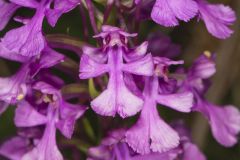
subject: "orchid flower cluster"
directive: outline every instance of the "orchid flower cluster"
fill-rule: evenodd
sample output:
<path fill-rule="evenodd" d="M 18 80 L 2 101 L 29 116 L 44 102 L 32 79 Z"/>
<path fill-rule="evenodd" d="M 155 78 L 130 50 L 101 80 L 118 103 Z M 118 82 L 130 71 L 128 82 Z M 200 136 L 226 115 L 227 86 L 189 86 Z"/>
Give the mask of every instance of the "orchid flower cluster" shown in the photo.
<path fill-rule="evenodd" d="M 187 22 L 196 16 L 204 21 L 208 30 L 213 36 L 223 39 L 228 37 L 234 32 L 228 27 L 233 24 L 236 18 L 234 11 L 230 7 L 219 4 L 211 4 L 204 0 L 128 0 L 131 5 L 128 9 L 120 0 L 109 0 L 103 17 L 103 21 L 99 27 L 95 19 L 100 12 L 91 0 L 82 1 L 78 0 L 0 0 L 0 30 L 5 29 L 11 18 L 23 25 L 19 27 L 11 29 L 0 40 L 0 58 L 20 63 L 20 67 L 16 73 L 9 77 L 0 77 L 0 116 L 10 107 L 15 106 L 14 123 L 17 128 L 17 134 L 0 145 L 0 155 L 11 160 L 63 160 L 64 156 L 61 152 L 66 145 L 62 141 L 58 141 L 57 131 L 71 142 L 71 149 L 81 148 L 85 155 L 79 154 L 74 158 L 78 160 L 86 158 L 90 160 L 194 160 L 206 160 L 205 156 L 192 140 L 191 133 L 182 120 L 176 120 L 168 124 L 159 114 L 162 107 L 167 107 L 176 111 L 185 113 L 196 112 L 202 113 L 209 123 L 213 135 L 217 142 L 226 147 L 231 147 L 237 143 L 240 130 L 240 112 L 236 107 L 229 105 L 223 107 L 212 104 L 204 96 L 210 86 L 210 79 L 216 71 L 215 59 L 216 55 L 206 51 L 193 62 L 192 66 L 187 69 L 183 66 L 184 60 L 173 60 L 179 53 L 179 47 L 171 42 L 168 37 L 157 35 L 152 36 L 150 40 L 142 42 L 140 45 L 132 40 L 139 35 L 135 33 L 129 33 L 127 27 L 105 24 L 113 6 L 120 9 L 127 8 L 130 14 L 136 14 L 136 22 L 140 23 L 146 19 L 151 19 L 160 25 L 167 27 L 177 26 L 181 20 Z M 94 37 L 98 43 L 95 47 L 86 40 L 77 54 L 80 58 L 79 67 L 79 76 L 74 72 L 65 72 L 74 78 L 74 83 L 83 86 L 89 85 L 81 94 L 74 94 L 81 92 L 62 77 L 54 73 L 53 69 L 62 71 L 63 67 L 58 67 L 64 63 L 68 64 L 69 57 L 56 49 L 68 49 L 72 51 L 77 51 L 72 44 L 53 46 L 43 32 L 42 25 L 45 17 L 50 26 L 55 27 L 61 15 L 75 9 L 78 5 L 81 10 L 84 6 L 88 12 L 93 31 L 96 33 Z M 93 111 L 100 117 L 115 119 L 121 119 L 118 127 L 107 126 L 110 130 L 103 131 L 107 136 L 98 142 L 82 146 L 71 140 L 79 119 L 88 117 L 85 112 L 91 113 Z M 29 8 L 36 11 L 31 18 L 16 16 L 18 8 Z M 135 124 L 121 125 L 121 121 L 129 120 L 129 116 L 136 119 Z M 94 88 L 94 97 L 90 92 L 87 88 Z M 90 124 L 86 133 L 92 134 Z M 125 24 L 122 17 L 120 15 L 120 23 Z M 107 120 L 102 124 L 98 125 L 108 125 Z M 81 126 L 81 130 L 87 129 Z M 68 92 L 63 92 L 68 88 Z M 86 136 L 81 136 L 85 140 Z"/>

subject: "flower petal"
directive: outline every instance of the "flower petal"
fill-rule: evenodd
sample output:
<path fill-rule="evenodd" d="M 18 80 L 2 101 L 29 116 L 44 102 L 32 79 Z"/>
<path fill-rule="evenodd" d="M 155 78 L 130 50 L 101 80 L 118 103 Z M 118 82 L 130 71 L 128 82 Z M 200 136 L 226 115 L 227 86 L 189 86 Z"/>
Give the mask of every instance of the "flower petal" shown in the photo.
<path fill-rule="evenodd" d="M 79 77 L 82 79 L 86 79 L 98 76 L 103 74 L 108 71 L 108 66 L 105 64 L 98 63 L 90 58 L 89 56 L 85 55 L 84 54 L 81 58 L 80 67 L 80 72 Z"/>
<path fill-rule="evenodd" d="M 153 69 L 154 71 L 153 64 L 153 60 L 151 55 L 149 54 L 146 55 L 146 56 L 136 61 L 125 64 L 124 65 L 122 69 L 123 69 L 123 71 L 134 74 L 139 75 L 149 76 L 153 75 Z"/>
<path fill-rule="evenodd" d="M 221 107 L 215 106 L 206 102 L 201 106 L 199 106 L 195 109 L 201 112 L 207 117 L 208 117 L 212 132 L 214 137 L 218 142 L 224 146 L 229 147 L 230 147 L 237 143 L 238 139 L 237 135 L 240 131 L 240 114 L 239 110 L 235 107 L 233 106 L 229 106 Z"/>
<path fill-rule="evenodd" d="M 189 142 L 189 143 L 184 144 L 183 160 L 193 160 L 191 159 L 198 160 L 206 160 L 206 157 L 205 156 L 199 149 L 196 145 Z"/>
<path fill-rule="evenodd" d="M 54 0 L 54 8 L 52 9 L 48 9 L 46 12 L 46 16 L 50 25 L 53 27 L 56 25 L 57 21 L 62 14 L 65 13 L 69 12 L 71 10 L 77 6 L 80 2 L 77 0 Z"/>
<path fill-rule="evenodd" d="M 44 124 L 47 122 L 47 118 L 43 115 L 37 112 L 28 102 L 24 101 L 23 101 L 21 102 L 20 102 L 15 112 L 14 122 L 17 127 L 29 127 Z"/>
<path fill-rule="evenodd" d="M 49 122 L 46 127 L 44 134 L 42 138 L 34 149 L 29 152 L 25 154 L 22 158 L 22 160 L 63 160 L 63 157 L 60 152 L 56 144 L 56 130 L 55 126 L 54 121 L 53 122 Z"/>
<path fill-rule="evenodd" d="M 4 37 L 1 42 L 9 51 L 9 52 L 13 52 L 20 55 L 25 56 L 31 57 L 40 54 L 43 48 L 44 48 L 44 44 L 45 42 L 42 33 L 42 22 L 44 17 L 44 13 L 39 13 L 37 12 L 35 16 L 33 18 L 28 24 L 16 29 L 13 29 L 6 33 Z"/>
<path fill-rule="evenodd" d="M 38 4 L 39 5 L 38 1 L 32 0 L 8 0 L 11 2 L 16 4 L 20 6 L 32 8 L 37 8 Z"/>
<path fill-rule="evenodd" d="M 88 108 L 79 105 L 75 105 L 65 102 L 64 101 L 61 107 L 60 105 L 60 115 L 61 119 L 56 125 L 57 127 L 61 132 L 64 136 L 70 139 L 71 138 L 73 133 L 76 120 L 82 116 L 86 110 Z"/>
<path fill-rule="evenodd" d="M 160 94 L 157 96 L 156 101 L 160 104 L 167 106 L 174 109 L 178 111 L 185 112 L 190 112 L 193 105 L 193 94 L 190 92 L 182 92 L 184 93 L 168 94 Z"/>
<path fill-rule="evenodd" d="M 126 132 L 126 141 L 128 144 L 135 152 L 143 154 L 147 154 L 150 153 L 150 137 L 149 132 L 150 128 L 147 117 L 140 115 L 140 117 L 135 125 Z"/>
<path fill-rule="evenodd" d="M 194 0 L 177 0 L 179 1 L 173 0 L 156 0 L 156 1 L 151 14 L 152 19 L 157 23 L 158 23 L 167 27 L 171 26 L 175 26 L 178 25 L 178 21 L 177 18 L 186 22 L 188 21 L 196 15 L 197 11 L 197 6 Z"/>
<path fill-rule="evenodd" d="M 1 0 L 0 3 L 0 11 L 1 9 L 0 16 L 0 20 L 1 18 L 0 25 L 0 31 L 4 29 L 8 22 L 15 12 L 19 7 L 18 5 L 12 3 L 8 3 L 3 0 Z"/>
<path fill-rule="evenodd" d="M 199 0 L 197 1 L 200 14 L 201 17 L 205 23 L 206 26 L 209 32 L 214 36 L 218 38 L 223 39 L 228 38 L 233 32 L 228 26 L 233 24 L 236 19 L 236 16 L 234 12 L 230 7 L 219 4 L 217 5 L 212 5 L 208 4 L 208 2 L 204 0 Z"/>
<path fill-rule="evenodd" d="M 151 145 L 150 147 L 153 152 L 160 152 L 160 153 L 168 151 L 178 146 L 180 138 L 177 132 L 175 131 L 167 124 L 160 118 L 156 109 L 156 112 L 154 112 L 154 115 L 150 116 L 150 131 Z"/>
<path fill-rule="evenodd" d="M 21 137 L 14 137 L 10 139 L 5 142 L 0 148 L 0 154 L 12 160 L 20 160 L 25 153 L 29 151 L 30 147 L 29 146 L 29 142 L 30 144 L 29 140 Z"/>

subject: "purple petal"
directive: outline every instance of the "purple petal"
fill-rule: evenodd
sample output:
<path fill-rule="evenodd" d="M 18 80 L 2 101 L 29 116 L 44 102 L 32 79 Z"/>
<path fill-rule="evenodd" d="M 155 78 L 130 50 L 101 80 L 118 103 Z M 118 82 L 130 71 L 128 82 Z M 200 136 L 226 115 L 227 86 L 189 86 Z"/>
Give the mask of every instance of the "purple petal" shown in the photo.
<path fill-rule="evenodd" d="M 140 75 L 149 76 L 153 75 L 153 71 L 154 69 L 152 56 L 149 54 L 144 57 L 136 61 L 130 63 L 124 64 L 123 69 L 122 67 L 123 71 L 137 75 Z"/>
<path fill-rule="evenodd" d="M 77 0 L 54 0 L 54 8 L 52 9 L 48 9 L 46 12 L 46 16 L 50 25 L 53 27 L 56 25 L 57 21 L 62 14 L 65 13 L 69 12 L 71 10 L 77 6 L 80 2 Z"/>
<path fill-rule="evenodd" d="M 21 137 L 14 137 L 4 143 L 0 148 L 0 154 L 12 160 L 20 160 L 25 153 L 29 151 L 30 147 L 29 149 L 29 144 L 30 144 L 29 140 Z"/>
<path fill-rule="evenodd" d="M 103 74 L 108 71 L 108 66 L 105 64 L 98 63 L 95 61 L 91 59 L 86 55 L 84 55 L 81 57 L 80 68 L 80 72 L 79 77 L 82 79 L 86 79 L 98 76 Z"/>
<path fill-rule="evenodd" d="M 63 102 L 65 103 L 61 106 L 60 107 L 60 112 L 61 120 L 56 124 L 57 128 L 61 131 L 64 136 L 70 139 L 71 138 L 73 133 L 76 120 L 82 116 L 86 110 L 87 108 L 83 106 L 70 104 L 66 102 Z"/>
<path fill-rule="evenodd" d="M 150 151 L 156 152 L 160 152 L 160 153 L 168 151 L 178 146 L 180 138 L 179 137 L 177 133 L 160 118 L 156 109 L 156 103 L 151 101 L 147 100 L 144 105 L 140 118 L 135 126 L 134 126 L 129 130 L 127 131 L 126 136 L 126 142 L 132 147 L 135 152 L 142 154 L 146 154 L 150 153 Z"/>
<path fill-rule="evenodd" d="M 0 44 L 0 57 L 5 59 L 19 62 L 26 62 L 30 60 L 30 58 L 28 57 L 17 54 L 15 52 L 8 50 L 1 42 Z"/>
<path fill-rule="evenodd" d="M 126 141 L 128 144 L 135 152 L 143 154 L 147 154 L 150 153 L 150 138 L 149 131 L 150 127 L 148 123 L 148 119 L 146 119 L 143 115 L 142 117 L 142 112 L 141 115 L 136 124 L 126 132 Z"/>
<path fill-rule="evenodd" d="M 214 73 L 215 75 L 216 69 L 215 58 L 215 54 L 211 54 L 210 52 L 206 51 L 205 50 L 204 54 L 203 54 L 195 60 L 193 66 L 190 68 L 189 75 L 187 75 L 192 77 L 190 78 L 197 78 L 206 79 L 210 78 Z"/>
<path fill-rule="evenodd" d="M 0 3 L 0 11 L 1 9 L 0 16 L 0 20 L 1 18 L 0 25 L 0 31 L 3 30 L 12 16 L 19 7 L 20 6 L 11 3 L 7 3 L 5 0 L 1 0 Z"/>
<path fill-rule="evenodd" d="M 31 67 L 32 76 L 36 75 L 41 69 L 45 68 L 49 68 L 56 65 L 57 64 L 64 61 L 64 57 L 63 55 L 48 47 L 45 47 L 42 52 L 40 57 L 39 61 L 35 62 Z"/>
<path fill-rule="evenodd" d="M 123 80 L 118 82 L 118 84 L 116 84 L 116 80 L 114 77 L 110 77 L 108 85 L 108 88 L 104 91 L 96 98 L 91 102 L 91 107 L 92 105 L 93 110 L 99 114 L 107 116 L 114 116 L 116 112 L 120 114 L 120 116 L 124 118 L 130 116 L 135 115 L 141 109 L 143 102 L 143 101 L 128 90 L 123 81 Z"/>
<path fill-rule="evenodd" d="M 158 114 L 156 114 L 150 117 L 150 137 L 152 141 L 151 143 L 151 147 L 150 147 L 153 152 L 160 152 L 160 153 L 168 151 L 178 146 L 179 145 L 179 141 L 180 139 L 176 131 L 175 131 L 166 123 L 160 118 Z"/>
<path fill-rule="evenodd" d="M 236 16 L 234 12 L 230 7 L 219 4 L 217 5 L 212 5 L 208 4 L 208 2 L 204 0 L 197 0 L 199 10 L 201 18 L 202 18 L 209 32 L 214 36 L 218 38 L 223 39 L 228 38 L 233 32 L 228 26 L 233 24 L 236 19 Z"/>
<path fill-rule="evenodd" d="M 13 29 L 6 33 L 4 37 L 1 42 L 3 46 L 4 46 L 11 52 L 25 56 L 31 57 L 40 54 L 42 50 L 44 47 L 44 42 L 45 44 L 44 38 L 42 34 L 42 22 L 45 14 L 37 12 L 36 14 L 28 24 L 16 29 Z"/>
<path fill-rule="evenodd" d="M 178 111 L 185 112 L 190 112 L 193 105 L 193 94 L 190 92 L 182 92 L 184 93 L 170 94 L 159 94 L 156 99 L 158 103 L 169 107 L 174 109 Z"/>
<path fill-rule="evenodd" d="M 83 54 L 87 55 L 88 56 L 93 60 L 100 63 L 103 63 L 107 61 L 107 54 L 104 54 L 101 48 L 94 48 L 89 46 L 85 46 L 81 49 L 83 50 Z"/>
<path fill-rule="evenodd" d="M 184 147 L 183 160 L 206 160 L 206 157 L 205 156 L 199 149 L 195 144 L 190 143 L 186 143 L 185 145 L 184 143 Z"/>
<path fill-rule="evenodd" d="M 238 109 L 236 107 L 232 106 L 219 107 L 212 105 L 208 103 L 204 103 L 206 104 L 203 104 L 205 108 L 198 106 L 197 110 L 200 110 L 205 116 L 209 118 L 210 126 L 211 124 L 211 129 L 215 139 L 221 144 L 226 147 L 230 147 L 237 143 L 238 139 L 237 135 L 240 131 L 240 113 Z"/>
<path fill-rule="evenodd" d="M 181 151 L 178 149 L 174 149 L 172 150 L 167 152 L 161 153 L 153 153 L 142 155 L 138 155 L 131 158 L 131 160 L 176 160 L 176 159 Z"/>
<path fill-rule="evenodd" d="M 20 6 L 32 8 L 37 8 L 39 4 L 36 0 L 8 0 L 11 2 L 16 4 Z"/>
<path fill-rule="evenodd" d="M 28 102 L 24 101 L 23 101 L 21 102 L 20 102 L 15 112 L 14 122 L 17 127 L 29 127 L 44 124 L 47 122 L 47 118 L 43 115 L 36 111 Z"/>
<path fill-rule="evenodd" d="M 141 58 L 147 54 L 148 44 L 148 42 L 146 41 L 144 42 L 140 45 L 132 50 L 128 53 L 124 54 L 124 57 L 128 62 L 137 60 L 137 59 Z"/>
<path fill-rule="evenodd" d="M 178 25 L 178 22 L 177 18 L 186 22 L 188 21 L 196 15 L 197 11 L 197 5 L 195 1 L 191 0 L 177 0 L 179 1 L 173 0 L 156 0 L 156 1 L 151 14 L 152 19 L 157 23 L 163 25 L 167 27 L 171 26 L 175 26 Z"/>
<path fill-rule="evenodd" d="M 76 120 L 74 116 L 70 117 L 69 117 L 66 119 L 60 120 L 56 125 L 59 130 L 60 130 L 63 135 L 69 139 L 71 139 L 72 135 L 74 131 L 75 122 Z"/>
<path fill-rule="evenodd" d="M 25 154 L 22 158 L 22 160 L 63 160 L 63 157 L 60 152 L 56 144 L 56 130 L 55 125 L 53 120 L 52 118 L 52 122 L 49 122 L 46 127 L 44 134 L 42 138 L 37 145 L 33 150 Z"/>
<path fill-rule="evenodd" d="M 4 101 L 8 103 L 16 103 L 16 101 L 21 100 L 25 97 L 27 90 L 26 82 L 25 82 L 28 75 L 29 69 L 27 64 L 25 65 L 23 65 L 18 72 L 14 75 L 10 77 L 6 78 L 0 78 L 0 100 Z"/>

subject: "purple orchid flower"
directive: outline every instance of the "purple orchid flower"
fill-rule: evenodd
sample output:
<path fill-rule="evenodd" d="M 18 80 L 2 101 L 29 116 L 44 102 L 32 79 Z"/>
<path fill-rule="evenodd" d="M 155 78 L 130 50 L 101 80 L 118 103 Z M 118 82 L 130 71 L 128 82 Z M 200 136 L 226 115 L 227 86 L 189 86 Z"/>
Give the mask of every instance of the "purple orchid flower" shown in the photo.
<path fill-rule="evenodd" d="M 166 70 L 170 65 L 182 64 L 182 61 L 172 61 L 166 58 L 155 58 L 156 67 L 154 76 L 148 77 L 145 78 L 145 86 L 143 92 L 144 105 L 139 119 L 135 125 L 126 132 L 126 142 L 132 147 L 135 152 L 142 154 L 148 154 L 152 151 L 162 153 L 171 150 L 179 145 L 179 137 L 176 131 L 175 131 L 159 117 L 158 112 L 156 107 L 158 102 L 160 104 L 182 112 L 190 112 L 192 106 L 193 100 L 193 95 L 189 92 L 176 93 L 168 94 L 164 93 L 161 89 L 161 84 L 159 81 L 159 76 L 163 76 L 161 77 L 167 81 Z"/>
<path fill-rule="evenodd" d="M 232 146 L 237 143 L 237 136 L 240 131 L 240 113 L 238 109 L 232 105 L 228 105 L 223 107 L 217 106 L 211 103 L 204 99 L 204 94 L 209 86 L 208 79 L 214 74 L 216 70 L 214 61 L 214 57 L 210 52 L 206 52 L 198 58 L 193 65 L 189 70 L 186 80 L 184 84 L 187 90 L 191 90 L 196 100 L 194 107 L 192 108 L 194 112 L 195 111 L 201 112 L 208 120 L 211 126 L 211 128 L 214 138 L 221 144 L 227 147 Z"/>
<path fill-rule="evenodd" d="M 176 1 L 172 0 L 156 0 L 156 1 L 152 8 L 151 14 L 151 18 L 157 23 L 166 27 L 175 26 L 179 25 L 179 20 L 188 21 L 197 15 L 204 21 L 208 31 L 214 36 L 218 38 L 223 39 L 228 38 L 233 32 L 228 26 L 232 25 L 236 21 L 236 16 L 233 10 L 229 6 L 225 6 L 221 4 L 210 4 L 205 0 L 180 0 Z M 142 5 L 147 5 L 150 7 L 149 1 L 146 2 L 143 0 Z M 135 3 L 140 3 L 140 0 L 135 0 Z"/>
<path fill-rule="evenodd" d="M 36 90 L 40 91 L 42 95 L 37 103 L 41 104 L 43 102 L 48 105 L 44 108 L 40 108 L 31 106 L 31 104 L 26 101 L 20 102 L 16 111 L 14 120 L 17 127 L 32 127 L 42 125 L 46 126 L 42 137 L 32 150 L 27 153 L 23 155 L 22 160 L 37 160 L 41 159 L 48 160 L 64 160 L 60 152 L 57 147 L 56 140 L 56 133 L 57 127 L 66 138 L 71 138 L 74 129 L 75 121 L 82 116 L 86 109 L 87 108 L 79 105 L 74 105 L 64 101 L 62 97 L 60 92 L 51 86 L 43 82 L 38 82 L 32 87 Z"/>
<path fill-rule="evenodd" d="M 42 69 L 50 68 L 51 67 L 63 61 L 64 61 L 64 56 L 61 54 L 47 47 L 41 52 L 43 53 L 39 56 L 41 57 L 36 57 L 29 59 L 29 62 L 25 62 L 22 66 L 17 73 L 10 77 L 3 78 L 2 76 L 0 79 L 0 89 L 1 87 L 0 96 L 0 100 L 6 103 L 1 103 L 0 110 L 0 114 L 1 114 L 6 110 L 8 105 L 17 103 L 19 101 L 23 100 L 27 93 L 28 89 L 27 89 L 29 84 L 30 84 L 32 78 Z"/>
<path fill-rule="evenodd" d="M 128 63 L 124 63 L 124 57 L 126 61 L 128 61 L 127 56 L 129 55 L 133 55 L 132 60 L 135 54 L 142 54 L 142 52 L 138 50 L 134 50 L 130 53 L 128 53 L 127 42 L 127 37 L 132 37 L 137 35 L 135 34 L 130 34 L 123 31 L 116 27 L 107 26 L 103 26 L 101 34 L 94 36 L 103 38 L 103 43 L 104 45 L 102 49 L 85 47 L 83 50 L 83 55 L 81 59 L 80 66 L 80 73 L 79 77 L 82 79 L 86 79 L 99 76 L 107 72 L 109 73 L 109 80 L 108 84 L 107 89 L 91 102 L 92 109 L 99 114 L 107 116 L 113 116 L 117 113 L 123 118 L 134 115 L 139 111 L 140 111 L 143 103 L 142 99 L 133 94 L 126 86 L 124 79 L 124 73 L 128 73 L 138 75 L 151 76 L 153 73 L 153 65 L 152 58 L 150 54 L 145 55 L 137 60 L 133 60 Z M 144 50 L 146 51 L 146 47 Z M 138 53 L 134 52 L 138 51 Z"/>
<path fill-rule="evenodd" d="M 79 2 L 75 0 L 76 1 L 60 0 L 42 0 L 38 2 L 39 1 L 25 0 L 11 0 L 12 4 L 12 5 L 16 4 L 20 6 L 37 9 L 35 14 L 32 18 L 31 20 L 19 20 L 26 23 L 25 25 L 21 27 L 16 29 L 12 29 L 11 31 L 7 32 L 5 36 L 1 39 L 1 45 L 3 45 L 10 53 L 14 53 L 23 56 L 31 57 L 37 55 L 39 55 L 44 48 L 45 46 L 45 38 L 43 37 L 42 30 L 42 23 L 45 16 L 46 16 L 50 24 L 53 26 L 56 24 L 57 20 L 63 13 L 67 12 L 75 7 Z M 51 3 L 55 4 L 53 9 L 51 9 Z M 12 13 L 11 8 L 7 8 L 9 9 Z"/>

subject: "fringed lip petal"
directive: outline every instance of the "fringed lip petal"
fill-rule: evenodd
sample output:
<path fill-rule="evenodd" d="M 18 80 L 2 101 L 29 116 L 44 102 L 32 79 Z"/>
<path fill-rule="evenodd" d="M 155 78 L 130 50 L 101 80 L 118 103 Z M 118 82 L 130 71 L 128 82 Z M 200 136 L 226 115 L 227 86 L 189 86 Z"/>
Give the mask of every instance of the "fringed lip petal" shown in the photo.
<path fill-rule="evenodd" d="M 171 0 L 156 0 L 156 1 L 152 10 L 151 15 L 152 19 L 157 23 L 164 26 L 168 27 L 172 26 L 176 26 L 179 24 L 178 19 L 186 22 L 188 21 L 196 15 L 198 10 L 196 2 L 192 0 L 177 0 L 179 1 Z"/>
<path fill-rule="evenodd" d="M 214 5 L 210 4 L 205 0 L 197 0 L 197 2 L 199 10 L 200 18 L 204 21 L 208 31 L 214 36 L 221 39 L 225 39 L 229 37 L 233 32 L 229 27 L 229 25 L 232 25 L 236 19 L 236 16 L 234 12 L 230 7 L 219 4 Z"/>

